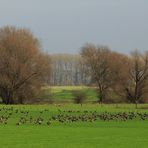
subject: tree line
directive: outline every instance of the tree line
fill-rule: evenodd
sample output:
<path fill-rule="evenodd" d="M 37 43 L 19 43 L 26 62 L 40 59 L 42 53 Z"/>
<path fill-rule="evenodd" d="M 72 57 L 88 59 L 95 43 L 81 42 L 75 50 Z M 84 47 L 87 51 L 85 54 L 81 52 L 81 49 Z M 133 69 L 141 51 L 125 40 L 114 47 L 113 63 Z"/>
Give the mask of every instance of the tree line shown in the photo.
<path fill-rule="evenodd" d="M 114 93 L 124 101 L 134 103 L 136 104 L 140 102 L 144 102 L 147 98 L 148 88 L 147 84 L 148 82 L 148 52 L 141 53 L 140 51 L 136 50 L 132 51 L 130 55 L 123 54 L 113 51 L 107 46 L 97 46 L 93 44 L 86 44 L 81 48 L 80 55 L 58 54 L 51 56 L 52 66 L 51 74 L 50 85 L 84 85 L 95 86 L 97 89 L 98 98 L 98 102 L 103 103 L 109 98 L 111 93 Z"/>
<path fill-rule="evenodd" d="M 98 100 L 101 104 L 106 98 L 107 94 L 111 94 L 108 92 L 114 92 L 118 95 L 132 103 L 135 103 L 136 105 L 141 102 L 145 99 L 147 99 L 148 91 L 148 52 L 140 53 L 140 51 L 136 50 L 132 51 L 130 55 L 126 55 L 116 52 L 112 51 L 112 50 L 105 46 L 96 46 L 92 44 L 86 44 L 86 45 L 82 47 L 81 54 L 86 64 L 91 68 L 92 76 L 95 80 L 98 94 Z"/>
<path fill-rule="evenodd" d="M 92 44 L 85 44 L 81 49 L 79 55 L 62 54 L 50 55 L 42 51 L 39 40 L 32 34 L 30 30 L 8 26 L 0 29 L 0 97 L 5 104 L 22 103 L 28 99 L 36 98 L 41 90 L 42 86 L 47 85 L 87 85 L 95 87 L 97 91 L 98 96 L 97 101 L 102 104 L 105 100 L 110 98 L 111 94 L 115 94 L 119 97 L 129 102 L 137 104 L 144 101 L 146 99 L 148 91 L 148 52 L 141 52 L 137 50 L 132 51 L 130 55 L 121 54 L 112 50 L 106 46 L 99 46 Z"/>
<path fill-rule="evenodd" d="M 51 72 L 49 81 L 49 85 L 56 86 L 68 86 L 87 85 L 89 84 L 91 80 L 91 76 L 88 73 L 89 69 L 90 70 L 84 62 L 81 56 L 80 55 L 64 54 L 55 54 L 50 56 L 51 58 Z"/>

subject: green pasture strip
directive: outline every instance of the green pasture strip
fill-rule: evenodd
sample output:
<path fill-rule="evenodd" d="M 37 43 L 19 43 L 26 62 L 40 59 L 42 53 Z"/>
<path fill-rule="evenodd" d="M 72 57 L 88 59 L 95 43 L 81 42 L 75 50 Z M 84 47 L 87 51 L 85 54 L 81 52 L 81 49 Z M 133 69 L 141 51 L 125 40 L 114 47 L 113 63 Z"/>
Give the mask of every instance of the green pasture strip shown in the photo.
<path fill-rule="evenodd" d="M 94 125 L 83 124 L 79 125 L 61 125 L 46 127 L 48 126 L 22 126 L 18 127 L 14 126 L 0 126 L 0 147 L 3 148 L 27 148 L 25 147 L 32 148 L 36 147 L 39 148 L 49 148 L 47 147 L 54 148 L 100 148 L 98 147 L 107 148 L 147 148 L 148 144 L 148 123 L 146 122 L 141 123 L 141 122 L 116 123 L 114 122 L 105 123 L 100 122 Z"/>
<path fill-rule="evenodd" d="M 85 93 L 87 97 L 86 100 L 96 101 L 97 99 L 97 95 L 95 89 L 95 88 L 83 86 L 53 86 L 51 87 L 44 87 L 43 89 L 44 91 L 46 96 L 50 96 L 49 95 L 53 98 L 54 101 L 61 100 L 68 100 L 72 101 L 74 99 L 73 92 L 74 91 L 79 90 L 77 91 L 81 91 Z"/>
<path fill-rule="evenodd" d="M 135 109 L 135 105 L 131 104 L 115 104 L 111 105 L 89 104 L 80 105 L 72 104 L 56 104 L 50 105 L 47 104 L 43 105 L 0 105 L 0 116 L 13 112 L 12 116 L 11 116 L 6 125 L 2 123 L 0 125 L 0 148 L 35 148 L 33 147 L 42 148 L 140 148 L 148 148 L 148 120 L 144 121 L 140 120 L 118 121 L 100 121 L 98 120 L 94 122 L 84 122 L 64 123 L 60 123 L 54 120 L 51 125 L 47 125 L 46 122 L 50 116 L 59 114 L 59 110 L 62 111 L 91 111 L 104 112 L 106 111 L 111 113 L 126 112 L 132 111 L 137 112 L 148 112 L 148 104 L 139 104 L 139 109 Z M 16 123 L 21 116 L 26 116 L 20 112 L 22 111 L 29 111 L 29 118 L 30 115 L 34 118 L 41 116 L 46 120 L 42 125 L 30 124 L 28 123 L 23 125 L 17 126 Z M 4 108 L 9 109 L 8 108 L 14 111 L 5 111 Z M 45 113 L 41 114 L 42 110 Z M 17 109 L 19 112 L 15 113 Z M 74 113 L 67 113 L 71 115 Z"/>

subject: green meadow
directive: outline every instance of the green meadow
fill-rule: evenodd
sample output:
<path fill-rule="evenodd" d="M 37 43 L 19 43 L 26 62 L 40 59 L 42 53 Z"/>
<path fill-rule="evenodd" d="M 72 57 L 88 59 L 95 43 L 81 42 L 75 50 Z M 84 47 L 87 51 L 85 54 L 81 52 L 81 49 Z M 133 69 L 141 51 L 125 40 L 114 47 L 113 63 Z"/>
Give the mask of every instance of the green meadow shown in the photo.
<path fill-rule="evenodd" d="M 86 101 L 96 101 L 97 97 L 96 91 L 95 88 L 83 86 L 54 86 L 50 87 L 44 87 L 43 90 L 42 95 L 45 97 L 49 98 L 49 97 L 53 99 L 53 101 L 57 102 L 56 101 L 60 102 L 58 101 L 67 102 L 72 102 L 74 98 L 73 91 L 80 91 L 85 93 L 86 95 Z"/>
<path fill-rule="evenodd" d="M 56 116 L 61 114 L 65 114 L 70 116 L 74 115 L 83 114 L 87 111 L 86 115 L 89 115 L 89 112 L 93 112 L 102 113 L 102 112 L 117 113 L 123 112 L 148 113 L 148 104 L 138 106 L 139 108 L 135 110 L 135 106 L 131 104 L 131 105 L 124 104 L 112 105 L 86 104 L 82 105 L 70 104 L 71 103 L 67 104 L 37 105 L 0 105 L 0 114 L 1 118 L 8 115 L 10 116 L 6 124 L 1 121 L 0 126 L 0 147 L 3 148 L 27 148 L 25 147 L 32 148 L 36 147 L 39 148 L 140 148 L 147 148 L 148 144 L 148 120 L 144 120 L 138 119 L 123 121 L 107 121 L 97 120 L 92 122 L 86 121 L 69 122 L 65 122 L 61 123 L 56 120 L 52 121 L 48 126 L 47 123 L 48 119 L 52 116 Z M 40 124 L 36 124 L 34 121 L 41 116 L 45 120 Z M 18 125 L 17 124 L 21 117 L 28 119 L 25 123 Z M 32 116 L 33 122 L 29 122 L 30 117 Z"/>

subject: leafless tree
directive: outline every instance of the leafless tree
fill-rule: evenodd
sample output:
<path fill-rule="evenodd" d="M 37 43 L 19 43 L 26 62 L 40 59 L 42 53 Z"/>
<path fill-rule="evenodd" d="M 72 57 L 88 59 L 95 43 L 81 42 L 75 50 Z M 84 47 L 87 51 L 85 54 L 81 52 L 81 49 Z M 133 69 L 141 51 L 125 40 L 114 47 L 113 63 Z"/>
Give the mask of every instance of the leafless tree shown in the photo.
<path fill-rule="evenodd" d="M 111 64 L 112 74 L 116 76 L 111 78 L 115 79 L 114 80 L 112 87 L 116 93 L 123 97 L 124 98 L 128 101 L 136 104 L 136 108 L 137 108 L 137 104 L 147 95 L 148 91 L 148 52 L 146 52 L 142 54 L 137 50 L 136 50 L 132 52 L 130 56 L 128 56 L 122 55 L 118 53 L 114 54 L 113 59 Z"/>
<path fill-rule="evenodd" d="M 123 101 L 124 103 L 126 100 L 127 95 L 125 89 L 129 83 L 129 76 L 130 78 L 129 74 L 131 62 L 131 58 L 130 60 L 129 56 L 116 52 L 112 52 L 112 53 L 109 60 L 110 61 L 109 64 L 110 69 L 111 73 L 111 77 L 110 78 L 112 82 L 112 86 L 111 84 L 110 89 L 111 90 L 118 96 L 119 100 Z"/>
<path fill-rule="evenodd" d="M 137 107 L 137 105 L 142 98 L 147 94 L 148 90 L 148 52 L 146 52 L 143 54 L 141 53 L 137 50 L 136 50 L 131 53 L 131 63 L 129 73 L 129 79 L 127 87 L 125 87 L 126 92 L 127 96 L 128 99 L 132 102 L 136 104 L 136 109 Z"/>
<path fill-rule="evenodd" d="M 51 85 L 59 85 L 61 86 L 66 85 L 64 86 L 73 85 L 84 85 L 88 84 L 91 80 L 91 79 L 88 74 L 89 70 L 88 69 L 84 63 L 80 55 L 64 54 L 53 54 L 55 55 L 51 55 L 51 62 L 52 68 L 51 77 L 49 83 Z M 87 70 L 87 74 L 86 72 Z"/>
<path fill-rule="evenodd" d="M 86 44 L 86 45 L 82 47 L 81 54 L 84 59 L 86 63 L 91 69 L 92 75 L 96 83 L 99 100 L 97 100 L 101 103 L 103 102 L 106 96 L 107 92 L 107 91 L 112 83 L 112 81 L 110 77 L 111 75 L 110 67 L 109 66 L 109 61 L 111 53 L 110 49 L 108 47 L 102 46 L 96 46 L 92 44 Z"/>
<path fill-rule="evenodd" d="M 49 56 L 42 53 L 38 39 L 34 37 L 32 33 L 28 30 L 24 29 L 18 29 L 14 27 L 9 27 L 9 26 L 0 29 L 0 96 L 2 99 L 3 103 L 7 104 L 18 103 L 23 103 L 24 99 L 33 97 L 34 94 L 40 89 L 41 85 L 43 85 L 45 78 L 49 73 L 50 69 L 50 60 Z"/>

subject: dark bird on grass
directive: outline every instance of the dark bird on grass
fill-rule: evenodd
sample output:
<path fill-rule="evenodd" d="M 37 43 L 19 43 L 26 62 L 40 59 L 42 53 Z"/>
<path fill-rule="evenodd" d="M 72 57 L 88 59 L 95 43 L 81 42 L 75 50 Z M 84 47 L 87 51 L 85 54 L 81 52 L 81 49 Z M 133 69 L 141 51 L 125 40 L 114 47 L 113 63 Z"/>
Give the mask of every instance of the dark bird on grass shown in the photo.
<path fill-rule="evenodd" d="M 51 121 L 47 121 L 47 125 L 51 125 Z"/>
<path fill-rule="evenodd" d="M 17 122 L 16 125 L 19 125 L 17 126 L 21 125 L 21 122 Z"/>

